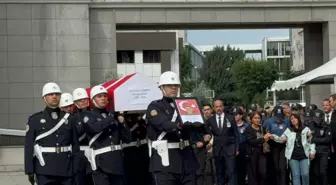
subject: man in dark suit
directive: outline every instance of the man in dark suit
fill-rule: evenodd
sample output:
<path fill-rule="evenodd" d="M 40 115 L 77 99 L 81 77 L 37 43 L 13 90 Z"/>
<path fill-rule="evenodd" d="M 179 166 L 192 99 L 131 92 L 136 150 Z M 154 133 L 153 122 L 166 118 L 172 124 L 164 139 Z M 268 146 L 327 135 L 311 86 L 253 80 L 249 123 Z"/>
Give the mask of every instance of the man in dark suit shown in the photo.
<path fill-rule="evenodd" d="M 328 114 L 330 117 L 330 120 L 328 120 L 329 116 L 327 119 L 326 117 L 326 122 L 329 123 L 331 131 L 332 138 L 331 142 L 332 142 L 330 159 L 331 161 L 329 170 L 329 174 L 334 174 L 336 173 L 336 151 L 335 153 L 336 145 L 336 94 L 332 94 L 331 96 L 330 94 L 329 100 L 330 104 L 333 109 L 332 113 L 331 111 L 331 115 L 329 114 Z M 336 185 L 336 177 L 332 175 L 331 175 L 329 181 L 330 181 L 329 184 L 332 185 Z"/>
<path fill-rule="evenodd" d="M 207 121 L 206 129 L 209 134 L 213 135 L 213 155 L 215 162 L 216 173 L 217 181 L 217 185 L 222 185 L 226 184 L 231 185 L 236 185 L 235 160 L 237 154 L 239 150 L 239 135 L 237 126 L 234 118 L 231 114 L 226 114 L 223 112 L 224 108 L 222 100 L 216 100 L 214 103 L 214 107 L 216 114 L 211 117 Z"/>

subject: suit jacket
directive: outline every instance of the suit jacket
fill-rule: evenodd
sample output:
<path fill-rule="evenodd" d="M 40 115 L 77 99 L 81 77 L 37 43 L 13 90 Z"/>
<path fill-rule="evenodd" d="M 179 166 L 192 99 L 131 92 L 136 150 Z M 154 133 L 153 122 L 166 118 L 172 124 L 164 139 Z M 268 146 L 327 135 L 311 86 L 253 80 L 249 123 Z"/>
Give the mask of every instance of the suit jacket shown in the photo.
<path fill-rule="evenodd" d="M 330 128 L 332 136 L 332 141 L 333 149 L 336 150 L 336 111 L 335 109 L 332 113 L 330 120 Z"/>
<path fill-rule="evenodd" d="M 223 121 L 223 123 L 222 130 L 219 129 L 217 124 L 216 115 L 214 115 L 207 120 L 206 129 L 208 133 L 209 134 L 213 136 L 213 156 L 231 156 L 236 155 L 236 152 L 239 151 L 239 135 L 237 126 L 235 120 L 233 116 L 229 114 L 225 114 Z"/>

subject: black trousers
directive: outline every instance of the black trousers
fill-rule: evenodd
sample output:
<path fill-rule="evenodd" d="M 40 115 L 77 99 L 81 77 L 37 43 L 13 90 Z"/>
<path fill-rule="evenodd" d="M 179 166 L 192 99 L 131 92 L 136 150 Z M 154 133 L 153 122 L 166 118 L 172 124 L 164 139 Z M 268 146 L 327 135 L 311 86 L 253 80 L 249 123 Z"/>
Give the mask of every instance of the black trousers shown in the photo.
<path fill-rule="evenodd" d="M 92 177 L 94 185 L 124 185 L 124 176 L 120 175 L 110 174 L 102 172 L 100 169 L 98 169 L 92 173 Z"/>
<path fill-rule="evenodd" d="M 267 156 L 262 153 L 262 151 L 254 151 L 248 160 L 247 168 L 248 180 L 248 185 L 264 185 L 266 184 L 267 176 L 266 178 L 267 168 Z"/>
<path fill-rule="evenodd" d="M 289 176 L 287 169 L 287 161 L 285 157 L 285 144 L 276 144 L 272 146 L 271 147 L 272 164 L 273 166 L 272 172 L 273 172 L 276 179 L 274 182 L 275 185 L 287 185 Z"/>
<path fill-rule="evenodd" d="M 212 152 L 207 152 L 206 160 L 205 175 L 205 185 L 214 185 L 216 181 L 215 168 L 214 160 L 213 157 Z"/>
<path fill-rule="evenodd" d="M 246 171 L 247 167 L 246 165 L 247 161 L 246 158 L 246 154 L 244 153 L 239 153 L 239 154 L 236 158 L 236 167 L 237 171 L 236 169 L 237 177 L 237 184 L 240 185 L 246 185 Z"/>
<path fill-rule="evenodd" d="M 76 185 L 93 185 L 93 181 L 92 176 L 91 174 L 86 174 L 86 172 L 84 169 L 83 171 L 77 172 L 75 176 L 75 179 Z"/>
<path fill-rule="evenodd" d="M 214 156 L 216 172 L 217 183 L 215 184 L 220 185 L 226 185 L 224 184 L 231 185 L 236 185 L 236 179 L 235 166 L 236 160 L 235 162 L 236 156 Z M 227 181 L 226 179 L 227 177 Z"/>
<path fill-rule="evenodd" d="M 190 173 L 186 174 L 182 174 L 166 172 L 155 172 L 153 173 L 154 185 L 196 185 L 196 177 L 195 172 Z"/>
<path fill-rule="evenodd" d="M 204 185 L 205 181 L 205 176 L 204 176 L 206 161 L 207 153 L 206 148 L 202 148 L 200 149 L 194 149 L 194 151 L 196 155 L 198 162 L 200 166 L 200 167 L 196 172 L 196 177 L 197 185 Z"/>
<path fill-rule="evenodd" d="M 328 180 L 330 185 L 336 185 L 336 174 L 335 176 L 336 172 L 336 153 L 332 153 L 331 152 L 330 157 L 328 164 L 329 164 L 328 167 Z"/>
<path fill-rule="evenodd" d="M 36 174 L 36 177 L 37 185 L 72 185 L 73 183 L 73 178 L 71 177 L 64 177 L 56 176 L 46 175 L 42 175 Z"/>
<path fill-rule="evenodd" d="M 313 185 L 328 185 L 328 178 L 327 174 L 328 164 L 328 154 L 323 154 L 321 155 L 317 155 L 316 154 L 315 159 L 312 160 L 311 167 L 313 171 Z"/>

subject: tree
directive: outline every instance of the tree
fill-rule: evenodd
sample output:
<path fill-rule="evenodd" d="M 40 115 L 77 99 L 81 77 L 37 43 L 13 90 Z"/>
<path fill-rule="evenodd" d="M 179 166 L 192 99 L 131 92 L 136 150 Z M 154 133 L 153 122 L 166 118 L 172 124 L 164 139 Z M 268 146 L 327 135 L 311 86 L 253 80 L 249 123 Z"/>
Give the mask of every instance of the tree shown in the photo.
<path fill-rule="evenodd" d="M 111 70 L 108 70 L 105 74 L 103 78 L 104 80 L 104 82 L 112 80 L 121 78 L 123 76 L 119 74 L 118 73 Z"/>
<path fill-rule="evenodd" d="M 183 53 L 180 57 L 180 71 L 181 89 L 181 93 L 185 93 L 189 92 L 190 93 L 195 86 L 195 82 L 191 79 L 191 75 L 192 69 L 193 68 L 192 61 L 190 55 L 189 48 L 185 46 L 183 52 Z"/>
<path fill-rule="evenodd" d="M 249 59 L 245 59 L 244 61 L 237 62 L 234 67 L 234 75 L 236 82 L 236 90 L 237 94 L 241 97 L 242 102 L 247 105 L 251 103 L 253 99 L 257 99 L 261 100 L 260 98 L 260 94 L 264 94 L 265 90 L 270 87 L 273 83 L 278 77 L 277 71 L 272 64 L 264 61 L 258 61 Z"/>
<path fill-rule="evenodd" d="M 207 52 L 205 59 L 204 64 L 200 72 L 201 80 L 203 80 L 207 86 L 215 92 L 216 98 L 222 99 L 229 104 L 236 100 L 235 94 L 233 92 L 235 88 L 235 80 L 234 82 L 232 67 L 234 63 L 242 60 L 246 57 L 243 51 L 239 49 L 232 48 L 228 45 L 227 48 L 221 47 L 216 47 L 211 51 Z"/>
<path fill-rule="evenodd" d="M 203 104 L 208 103 L 208 101 L 205 96 L 205 92 L 209 89 L 204 82 L 205 81 L 201 81 L 197 86 L 191 93 L 192 98 L 193 97 L 196 97 L 198 99 L 199 103 Z"/>

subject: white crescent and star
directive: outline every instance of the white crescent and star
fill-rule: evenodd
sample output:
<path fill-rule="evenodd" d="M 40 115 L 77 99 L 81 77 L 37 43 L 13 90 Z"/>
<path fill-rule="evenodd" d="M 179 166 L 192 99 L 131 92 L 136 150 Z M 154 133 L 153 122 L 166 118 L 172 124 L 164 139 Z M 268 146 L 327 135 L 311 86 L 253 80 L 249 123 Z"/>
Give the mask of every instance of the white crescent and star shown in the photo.
<path fill-rule="evenodd" d="M 186 111 L 183 106 L 183 103 L 188 101 L 182 101 L 179 103 L 179 107 L 184 111 Z M 190 106 L 193 108 L 197 107 L 193 104 Z"/>

